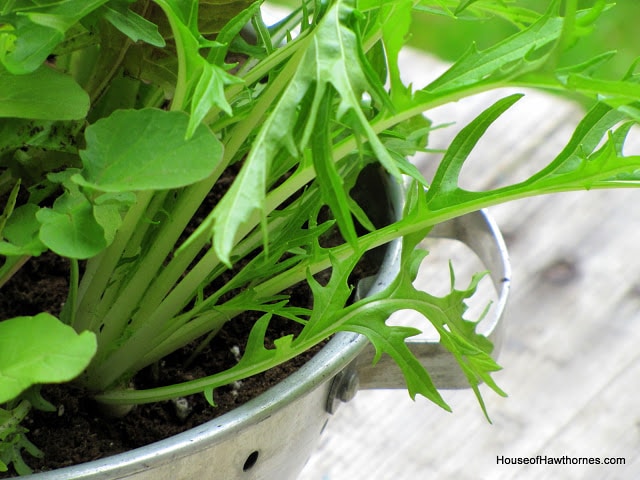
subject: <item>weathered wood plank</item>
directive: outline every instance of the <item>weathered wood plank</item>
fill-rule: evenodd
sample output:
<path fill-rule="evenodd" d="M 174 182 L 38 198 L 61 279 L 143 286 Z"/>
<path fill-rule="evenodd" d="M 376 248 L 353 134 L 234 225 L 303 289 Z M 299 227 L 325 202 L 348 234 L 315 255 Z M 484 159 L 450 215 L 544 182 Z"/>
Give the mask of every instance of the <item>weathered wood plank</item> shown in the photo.
<path fill-rule="evenodd" d="M 640 207 L 640 191 L 581 192 L 525 200 L 491 209 L 508 241 L 514 272 L 512 296 L 508 313 L 509 334 L 499 361 L 506 369 L 496 375 L 497 383 L 511 395 L 505 400 L 483 389 L 493 425 L 486 423 L 471 391 L 444 392 L 455 412 L 451 415 L 420 399 L 413 404 L 405 393 L 385 391 L 360 392 L 354 401 L 342 407 L 328 426 L 321 446 L 299 479 L 303 480 L 402 479 L 436 478 L 441 479 L 639 478 L 640 470 L 640 404 L 636 401 L 640 388 Z M 464 169 L 465 188 L 482 188 L 513 182 L 541 168 L 561 148 L 581 115 L 580 109 L 560 99 L 537 94 L 499 121 L 474 154 L 474 160 Z M 565 456 L 582 457 L 626 457 L 626 466 L 535 465 L 525 466 L 499 465 L 496 458 L 505 457 Z M 437 124 L 455 117 L 458 129 L 493 101 L 490 94 L 432 113 Z M 433 145 L 442 148 L 454 133 L 454 128 L 434 132 Z M 429 173 L 433 160 L 426 156 L 415 160 L 422 170 Z M 427 83 L 421 71 L 413 71 L 416 85 Z M 640 133 L 634 132 L 633 151 L 640 151 Z M 434 72 L 443 67 L 436 63 L 423 71 Z M 408 64 L 418 65 L 414 58 Z"/>

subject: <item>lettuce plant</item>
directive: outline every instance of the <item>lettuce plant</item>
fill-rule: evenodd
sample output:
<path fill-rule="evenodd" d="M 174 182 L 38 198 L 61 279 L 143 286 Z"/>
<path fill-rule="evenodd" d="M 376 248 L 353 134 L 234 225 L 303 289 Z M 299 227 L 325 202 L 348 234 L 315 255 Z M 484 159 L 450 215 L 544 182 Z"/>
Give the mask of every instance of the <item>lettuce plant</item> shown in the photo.
<path fill-rule="evenodd" d="M 211 400 L 213 389 L 269 369 L 298 355 L 342 330 L 366 334 L 380 355 L 391 355 L 402 369 L 412 398 L 419 394 L 448 409 L 429 376 L 404 343 L 419 330 L 385 323 L 392 312 L 411 307 L 425 316 L 438 331 L 442 343 L 458 361 L 484 409 L 477 385 L 483 382 L 502 395 L 490 374 L 500 368 L 491 357 L 491 343 L 475 331 L 477 322 L 464 318 L 465 305 L 482 275 L 475 276 L 468 287 L 440 297 L 413 288 L 412 281 L 426 253 L 417 246 L 434 225 L 475 210 L 524 197 L 571 190 L 637 186 L 640 157 L 623 152 L 626 135 L 640 119 L 640 84 L 633 64 L 620 80 L 603 80 L 593 75 L 612 52 L 567 65 L 564 52 L 591 30 L 599 15 L 611 7 L 600 0 L 579 9 L 577 0 L 543 2 L 547 10 L 538 12 L 504 0 L 301 0 L 290 14 L 273 26 L 264 23 L 258 3 L 181 0 L 5 0 L 0 3 L 0 190 L 4 203 L 0 224 L 0 284 L 4 284 L 29 258 L 50 251 L 69 260 L 69 295 L 59 319 L 47 313 L 0 321 L 0 447 L 0 462 L 28 471 L 18 455 L 22 448 L 33 450 L 18 422 L 31 407 L 47 408 L 37 389 L 40 384 L 74 381 L 103 405 L 127 405 L 159 401 L 201 392 Z M 464 162 L 491 124 L 523 96 L 517 93 L 497 101 L 461 130 L 445 152 L 430 182 L 412 166 L 407 157 L 428 147 L 428 110 L 478 93 L 506 86 L 535 88 L 582 97 L 589 108 L 563 150 L 541 170 L 522 182 L 488 191 L 467 191 L 458 184 Z M 416 10 L 455 18 L 499 16 L 519 27 L 517 33 L 482 51 L 472 45 L 446 72 L 418 91 L 402 82 L 397 60 Z M 209 340 L 226 324 L 248 309 L 259 313 L 239 362 L 227 371 L 175 385 L 144 390 L 128 388 L 135 373 L 192 342 Z M 403 215 L 389 225 L 375 225 L 351 193 L 359 175 L 371 163 L 385 170 L 392 181 L 408 183 Z M 363 253 L 402 238 L 401 267 L 396 279 L 381 293 L 352 302 L 349 277 Z M 265 332 L 276 315 L 300 326 L 299 331 L 265 346 Z M 302 281 L 313 293 L 313 309 L 292 305 L 285 292 Z M 196 216 L 206 197 L 220 185 L 229 169 L 237 173 L 213 209 Z M 335 228 L 343 240 L 329 247 L 321 238 Z M 321 283 L 315 275 L 329 269 L 329 280 Z"/>

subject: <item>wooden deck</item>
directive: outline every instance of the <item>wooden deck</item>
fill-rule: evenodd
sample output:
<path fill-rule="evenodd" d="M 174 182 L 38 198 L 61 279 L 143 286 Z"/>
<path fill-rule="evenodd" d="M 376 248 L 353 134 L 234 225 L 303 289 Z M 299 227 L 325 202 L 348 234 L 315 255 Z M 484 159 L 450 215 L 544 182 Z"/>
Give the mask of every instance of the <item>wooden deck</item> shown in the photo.
<path fill-rule="evenodd" d="M 513 270 L 513 286 L 507 315 L 508 335 L 499 360 L 504 369 L 494 377 L 510 397 L 505 399 L 484 388 L 485 398 L 493 424 L 486 422 L 471 390 L 447 391 L 445 397 L 455 411 L 450 414 L 420 398 L 415 403 L 402 391 L 360 391 L 354 400 L 341 407 L 325 431 L 322 443 L 299 480 L 376 480 L 621 479 L 640 479 L 640 189 L 565 194 L 525 200 L 492 209 L 509 247 Z M 481 188 L 511 183 L 542 167 L 561 149 L 583 112 L 577 107 L 561 99 L 539 94 L 528 95 L 491 129 L 464 172 L 464 187 Z M 455 120 L 458 125 L 434 133 L 434 146 L 443 147 L 454 133 L 500 95 L 482 95 L 432 113 L 435 123 Z M 538 457 L 596 458 L 622 457 L 626 465 L 504 465 L 497 458 Z M 414 85 L 423 86 L 442 66 L 431 60 L 417 72 L 415 58 L 406 58 Z M 426 172 L 430 172 L 430 157 L 422 156 L 415 161 Z M 640 152 L 640 132 L 635 132 L 629 151 Z"/>

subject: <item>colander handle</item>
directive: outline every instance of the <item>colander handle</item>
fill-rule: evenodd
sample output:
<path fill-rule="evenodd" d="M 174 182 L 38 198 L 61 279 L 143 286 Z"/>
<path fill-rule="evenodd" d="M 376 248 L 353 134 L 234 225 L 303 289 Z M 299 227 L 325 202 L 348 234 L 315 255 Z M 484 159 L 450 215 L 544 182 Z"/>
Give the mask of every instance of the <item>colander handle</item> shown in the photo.
<path fill-rule="evenodd" d="M 505 242 L 497 226 L 485 210 L 480 210 L 438 225 L 432 231 L 429 236 L 457 240 L 465 244 L 473 251 L 488 270 L 498 296 L 496 304 L 482 321 L 483 331 L 494 345 L 492 356 L 496 358 L 501 348 L 504 326 L 504 313 L 510 288 L 511 271 Z M 426 368 L 435 384 L 440 389 L 468 388 L 469 384 L 452 354 L 436 341 L 409 340 L 408 346 Z M 406 389 L 406 384 L 399 368 L 389 356 L 384 355 L 375 365 L 371 365 L 376 349 L 369 343 L 355 361 L 355 371 L 360 389 Z"/>

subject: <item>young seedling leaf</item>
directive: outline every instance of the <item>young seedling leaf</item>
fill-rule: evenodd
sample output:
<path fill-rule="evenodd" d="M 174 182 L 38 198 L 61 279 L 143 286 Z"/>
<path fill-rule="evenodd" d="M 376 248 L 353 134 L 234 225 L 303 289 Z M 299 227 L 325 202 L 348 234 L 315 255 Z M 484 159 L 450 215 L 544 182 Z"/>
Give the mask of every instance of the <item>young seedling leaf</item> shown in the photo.
<path fill-rule="evenodd" d="M 85 133 L 87 148 L 80 152 L 84 168 L 81 175 L 75 175 L 74 182 L 105 192 L 126 192 L 144 190 L 158 190 L 176 188 L 192 184 L 209 176 L 222 158 L 222 145 L 208 127 L 201 125 L 190 139 L 184 139 L 190 117 L 184 113 L 150 109 L 138 110 L 120 110 L 88 127 Z"/>
<path fill-rule="evenodd" d="M 96 342 L 94 334 L 90 332 L 78 333 L 48 313 L 42 313 L 35 316 L 14 318 L 0 322 L 0 403 L 6 402 L 14 398 L 31 385 L 43 383 L 57 383 L 69 381 L 79 375 L 86 367 L 96 351 Z"/>
<path fill-rule="evenodd" d="M 34 406 L 29 399 L 23 399 L 16 405 L 9 405 L 6 410 L 0 407 L 0 472 L 7 471 L 6 465 L 12 465 L 14 470 L 21 476 L 33 473 L 32 469 L 27 466 L 21 455 L 25 452 L 36 458 L 42 458 L 45 454 L 31 443 L 26 436 L 28 430 L 20 424 L 27 416 Z"/>
<path fill-rule="evenodd" d="M 229 115 L 232 115 L 232 109 L 225 97 L 225 93 L 224 89 L 226 85 L 241 83 L 241 80 L 228 73 L 217 65 L 203 63 L 200 77 L 195 85 L 191 102 L 191 118 L 186 136 L 191 137 L 200 123 L 210 111 L 212 107 L 216 106 Z"/>

